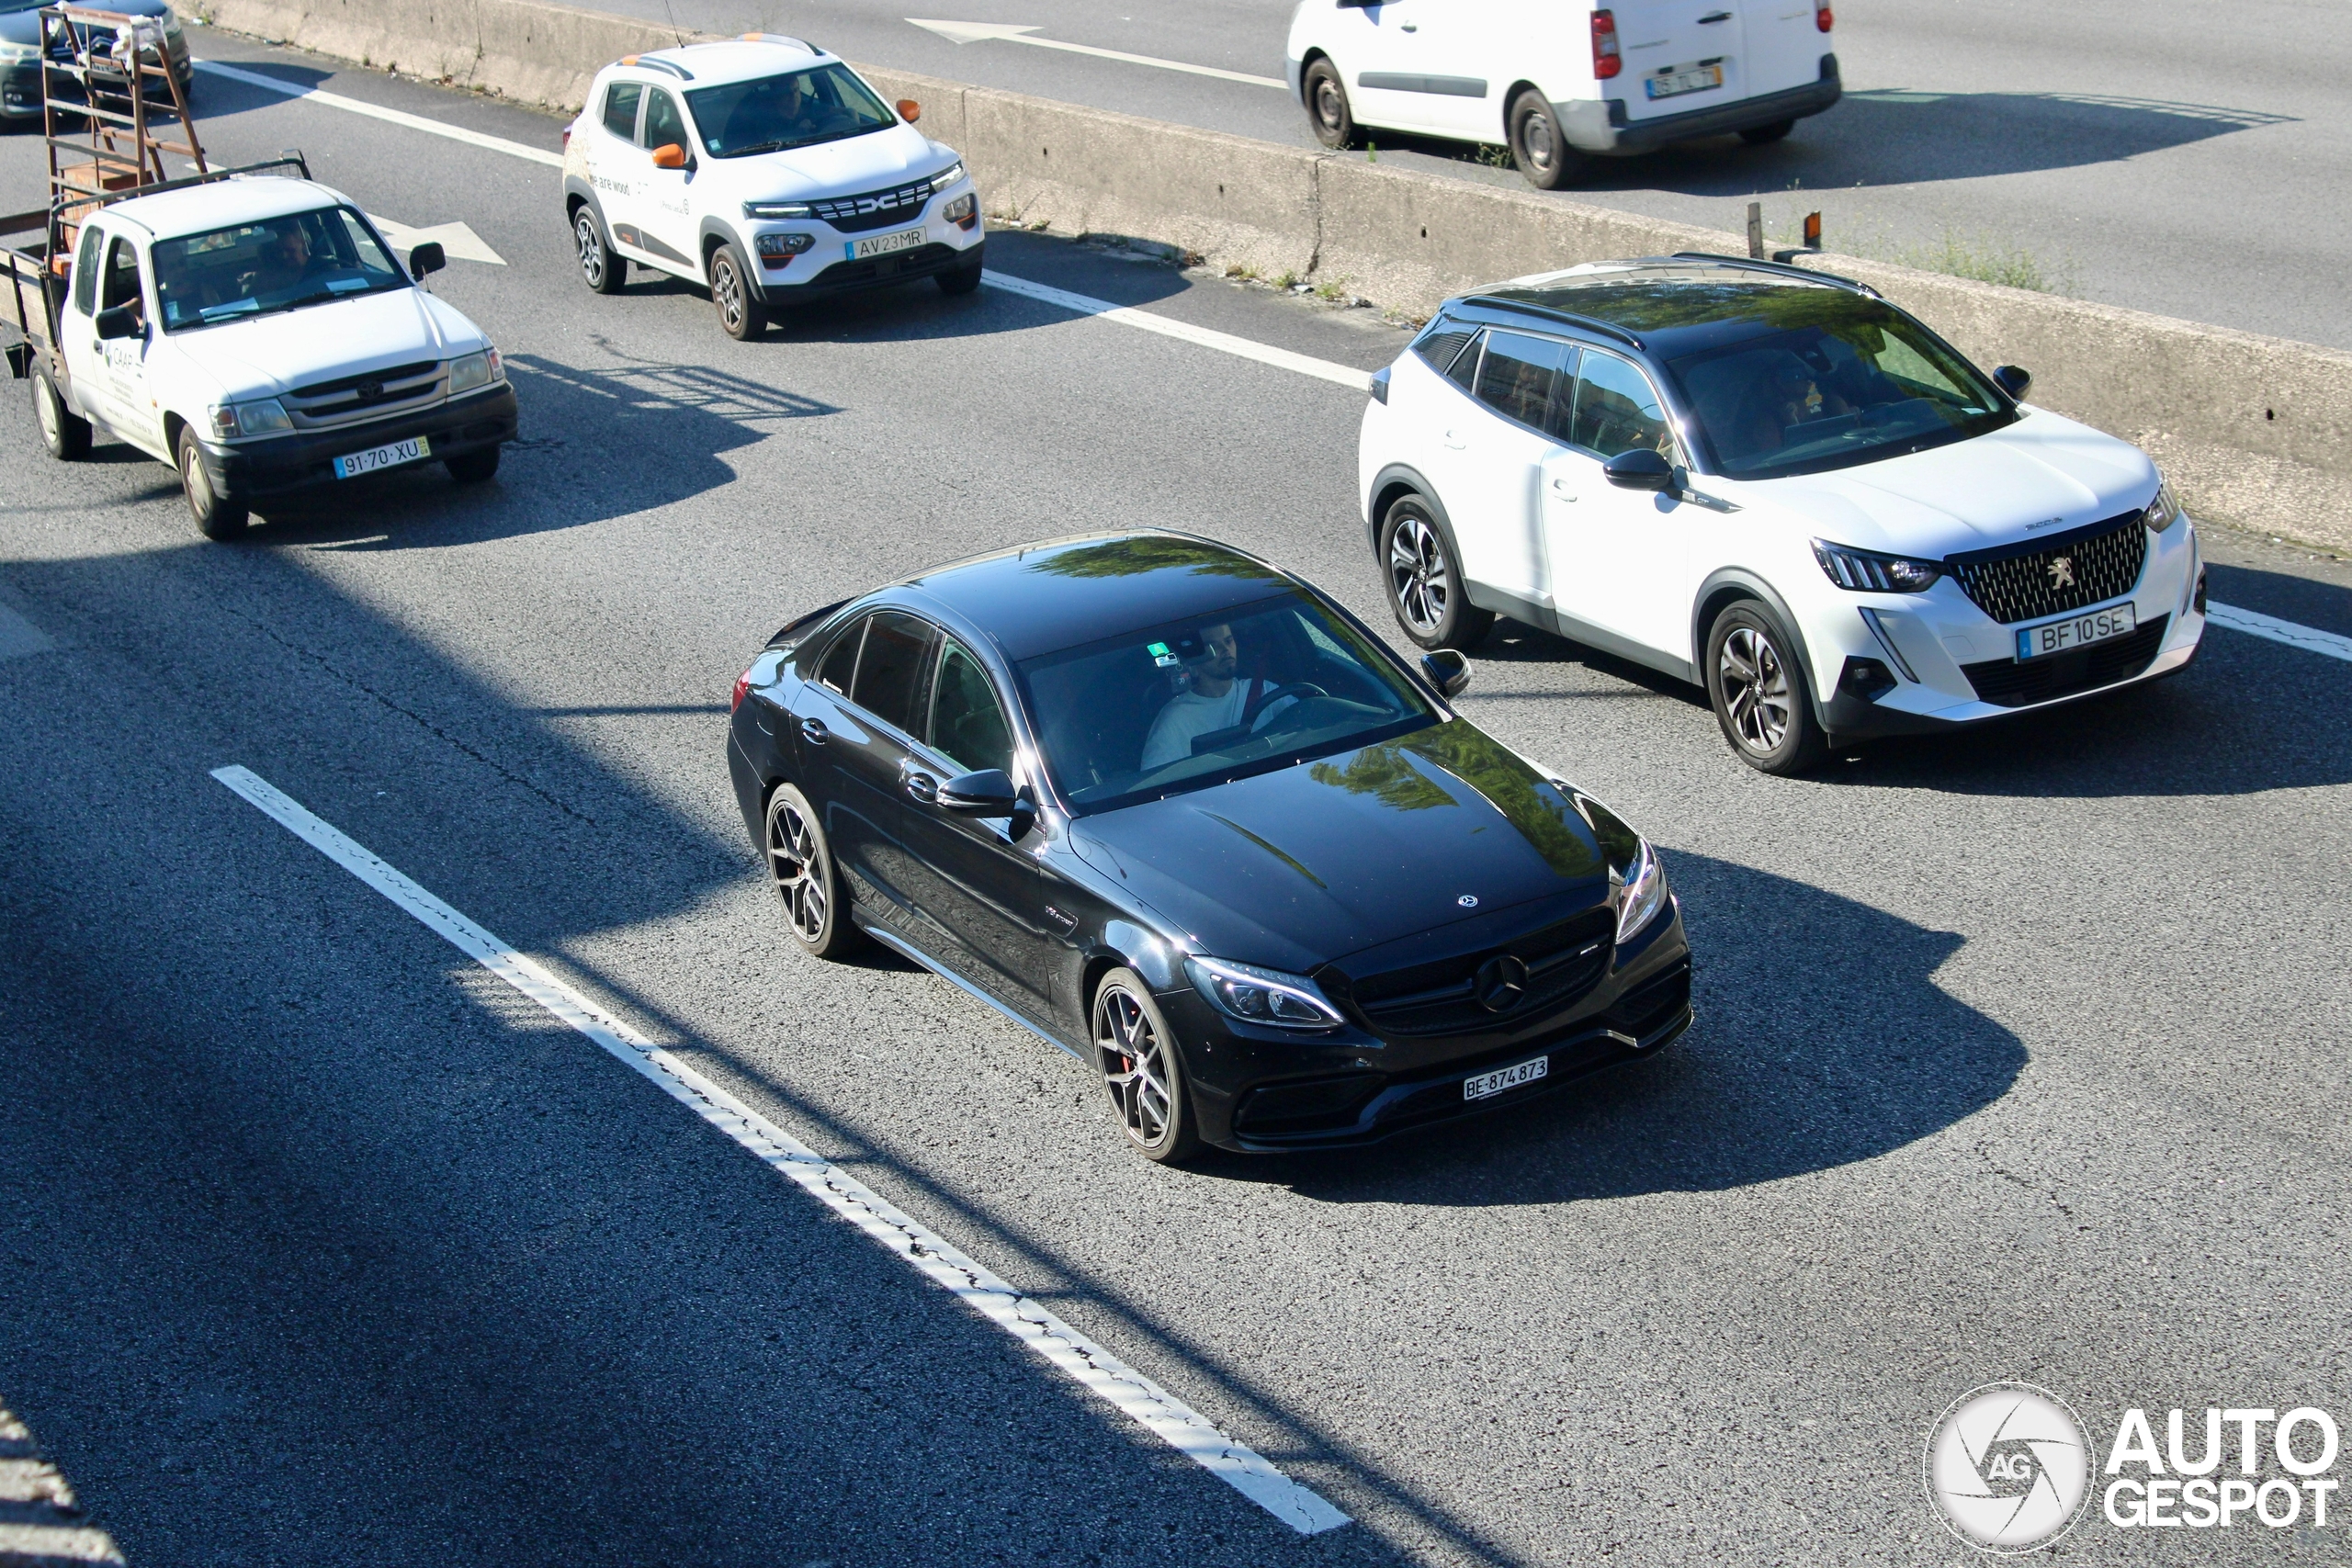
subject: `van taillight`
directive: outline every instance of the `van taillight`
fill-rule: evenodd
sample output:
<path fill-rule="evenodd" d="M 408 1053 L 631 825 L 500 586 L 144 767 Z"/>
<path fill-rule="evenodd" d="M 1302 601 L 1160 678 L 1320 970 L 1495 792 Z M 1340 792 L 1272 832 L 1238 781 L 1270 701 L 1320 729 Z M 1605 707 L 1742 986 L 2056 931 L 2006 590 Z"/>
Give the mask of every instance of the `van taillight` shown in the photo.
<path fill-rule="evenodd" d="M 1591 15 L 1591 39 L 1594 74 L 1598 80 L 1616 77 L 1623 67 L 1613 14 L 1610 9 L 1599 9 Z"/>
<path fill-rule="evenodd" d="M 1818 31 L 1826 34 L 1832 31 L 1834 25 L 1834 17 L 1832 6 L 1826 5 L 1817 5 L 1815 14 L 1816 28 Z"/>

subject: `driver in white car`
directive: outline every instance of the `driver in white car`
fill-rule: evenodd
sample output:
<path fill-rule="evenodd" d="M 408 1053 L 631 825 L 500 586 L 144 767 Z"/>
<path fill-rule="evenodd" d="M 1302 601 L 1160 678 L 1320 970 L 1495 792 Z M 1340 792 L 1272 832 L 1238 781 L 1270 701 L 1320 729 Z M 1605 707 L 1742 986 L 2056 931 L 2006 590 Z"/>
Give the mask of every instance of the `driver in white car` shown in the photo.
<path fill-rule="evenodd" d="M 1266 697 L 1277 688 L 1271 682 L 1252 678 L 1236 679 L 1240 650 L 1230 624 L 1220 622 L 1202 626 L 1196 637 L 1178 644 L 1188 684 L 1165 705 L 1155 719 L 1143 748 L 1140 764 L 1145 773 L 1191 756 L 1193 740 L 1201 735 L 1247 725 L 1254 727 L 1297 700 L 1287 695 L 1269 704 Z"/>

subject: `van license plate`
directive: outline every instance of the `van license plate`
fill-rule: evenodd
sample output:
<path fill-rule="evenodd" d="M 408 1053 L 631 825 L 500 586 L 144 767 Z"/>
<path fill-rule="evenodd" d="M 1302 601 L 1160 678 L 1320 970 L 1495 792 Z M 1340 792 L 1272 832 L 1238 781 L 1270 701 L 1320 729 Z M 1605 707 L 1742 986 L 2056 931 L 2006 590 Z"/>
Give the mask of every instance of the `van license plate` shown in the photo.
<path fill-rule="evenodd" d="M 334 458 L 333 468 L 336 479 L 351 479 L 388 468 L 417 461 L 432 456 L 428 437 L 421 436 L 385 445 L 370 450 Z"/>
<path fill-rule="evenodd" d="M 855 241 L 848 243 L 849 259 L 865 259 L 918 248 L 924 243 L 924 231 L 919 228 Z"/>
<path fill-rule="evenodd" d="M 2125 604 L 2018 631 L 2016 661 L 2025 661 L 2129 635 L 2136 629 L 2136 611 L 2132 604 Z"/>
<path fill-rule="evenodd" d="M 1464 1101 L 1488 1098 L 1510 1089 L 1543 1078 L 1548 1074 L 1548 1057 L 1540 1056 L 1510 1066 L 1466 1078 L 1464 1082 Z"/>
<path fill-rule="evenodd" d="M 1721 65 L 1705 64 L 1694 67 L 1661 72 L 1645 79 L 1645 85 L 1647 96 L 1654 100 L 1719 87 L 1724 83 Z"/>

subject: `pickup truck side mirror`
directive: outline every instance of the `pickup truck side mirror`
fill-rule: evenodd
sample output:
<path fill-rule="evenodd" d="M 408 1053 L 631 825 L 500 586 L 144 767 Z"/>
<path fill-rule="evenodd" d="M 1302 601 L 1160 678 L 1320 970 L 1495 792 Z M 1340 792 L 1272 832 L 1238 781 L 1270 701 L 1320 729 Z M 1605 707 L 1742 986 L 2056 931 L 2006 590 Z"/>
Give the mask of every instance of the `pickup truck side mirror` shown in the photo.
<path fill-rule="evenodd" d="M 409 268 L 413 280 L 421 282 L 427 275 L 444 269 L 447 264 L 446 252 L 440 242 L 426 241 L 417 244 L 410 251 Z"/>
<path fill-rule="evenodd" d="M 99 310 L 94 320 L 96 336 L 101 341 L 123 340 L 141 336 L 139 307 L 131 302 Z"/>
<path fill-rule="evenodd" d="M 1454 649 L 1442 649 L 1424 655 L 1420 662 L 1424 673 L 1449 699 L 1459 694 L 1470 684 L 1470 665 L 1464 655 Z"/>
<path fill-rule="evenodd" d="M 1993 369 L 1992 378 L 2013 400 L 2022 400 L 2030 389 L 2032 378 L 2030 373 L 2021 367 L 2012 365 L 2003 365 Z"/>
<path fill-rule="evenodd" d="M 1673 485 L 1673 467 L 1663 455 L 1651 448 L 1634 448 L 1621 453 L 1604 462 L 1602 471 L 1607 481 L 1613 486 L 1636 491 L 1665 491 Z"/>

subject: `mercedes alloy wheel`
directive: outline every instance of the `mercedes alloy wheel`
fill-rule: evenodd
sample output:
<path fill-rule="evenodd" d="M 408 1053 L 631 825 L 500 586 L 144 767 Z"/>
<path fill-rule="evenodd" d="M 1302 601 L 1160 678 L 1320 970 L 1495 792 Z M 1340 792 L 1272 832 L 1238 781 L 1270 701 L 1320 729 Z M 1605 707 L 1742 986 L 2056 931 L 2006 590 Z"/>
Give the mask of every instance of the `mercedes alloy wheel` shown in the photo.
<path fill-rule="evenodd" d="M 1098 1059 L 1115 1115 L 1129 1144 L 1147 1157 L 1166 1164 L 1182 1160 L 1199 1147 L 1177 1055 L 1166 1023 L 1139 976 L 1123 968 L 1105 976 L 1095 996 L 1092 1031 Z"/>

